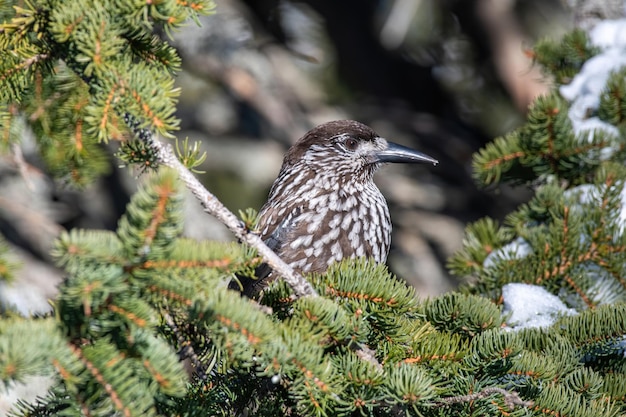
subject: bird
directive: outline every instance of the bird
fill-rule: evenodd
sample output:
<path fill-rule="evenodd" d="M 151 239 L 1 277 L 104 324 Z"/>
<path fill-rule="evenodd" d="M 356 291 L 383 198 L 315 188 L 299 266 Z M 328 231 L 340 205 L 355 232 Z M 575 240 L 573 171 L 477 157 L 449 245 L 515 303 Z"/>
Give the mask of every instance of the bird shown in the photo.
<path fill-rule="evenodd" d="M 271 187 L 267 201 L 260 210 L 256 229 L 263 241 L 299 274 L 324 273 L 331 264 L 348 258 L 367 257 L 378 263 L 385 263 L 390 249 L 392 225 L 387 202 L 373 180 L 374 174 L 384 163 L 426 163 L 439 164 L 436 159 L 410 148 L 386 140 L 365 124 L 352 120 L 338 120 L 322 124 L 309 131 L 292 146 L 286 153 L 278 176 Z M 270 269 L 265 263 L 255 270 L 256 279 L 240 277 L 229 286 L 238 289 L 247 297 L 257 297 L 274 278 Z"/>

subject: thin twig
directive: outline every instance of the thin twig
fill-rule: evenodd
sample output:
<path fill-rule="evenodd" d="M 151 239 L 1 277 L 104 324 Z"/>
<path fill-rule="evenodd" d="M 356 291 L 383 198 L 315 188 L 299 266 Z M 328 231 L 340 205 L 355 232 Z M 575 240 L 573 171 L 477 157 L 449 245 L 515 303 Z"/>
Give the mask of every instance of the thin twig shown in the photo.
<path fill-rule="evenodd" d="M 23 155 L 22 150 L 18 143 L 12 143 L 11 148 L 13 155 L 13 159 L 15 163 L 18 168 L 19 172 L 25 183 L 29 191 L 34 191 L 35 187 L 28 173 L 28 165 L 25 160 Z"/>
<path fill-rule="evenodd" d="M 515 391 L 508 391 L 502 388 L 496 387 L 489 387 L 479 392 L 465 395 L 448 397 L 443 398 L 437 401 L 439 405 L 448 405 L 458 403 L 464 403 L 473 401 L 473 400 L 486 398 L 495 393 L 503 395 L 505 403 L 510 409 L 514 409 L 516 405 L 524 407 L 530 407 L 535 404 L 531 401 L 522 400 L 520 396 Z"/>
<path fill-rule="evenodd" d="M 204 365 L 200 360 L 190 343 L 188 343 L 185 337 L 175 322 L 172 316 L 168 313 L 163 313 L 162 315 L 166 324 L 169 327 L 176 337 L 179 347 L 179 354 L 182 359 L 189 359 L 193 367 L 195 373 L 198 378 L 203 381 L 207 380 L 206 370 Z"/>
<path fill-rule="evenodd" d="M 242 242 L 257 250 L 257 252 L 272 269 L 277 274 L 284 279 L 298 297 L 309 296 L 318 296 L 311 284 L 298 274 L 267 246 L 260 237 L 246 228 L 243 222 L 224 206 L 221 201 L 206 189 L 199 181 L 177 158 L 171 145 L 161 143 L 150 130 L 137 128 L 130 115 L 126 115 L 126 123 L 132 127 L 139 139 L 149 145 L 156 153 L 160 163 L 175 170 L 185 185 L 200 202 L 205 211 L 219 220 Z"/>
<path fill-rule="evenodd" d="M 363 344 L 359 344 L 357 349 L 355 350 L 355 354 L 362 360 L 371 364 L 378 370 L 382 372 L 384 367 L 378 361 L 375 356 L 375 351 Z"/>

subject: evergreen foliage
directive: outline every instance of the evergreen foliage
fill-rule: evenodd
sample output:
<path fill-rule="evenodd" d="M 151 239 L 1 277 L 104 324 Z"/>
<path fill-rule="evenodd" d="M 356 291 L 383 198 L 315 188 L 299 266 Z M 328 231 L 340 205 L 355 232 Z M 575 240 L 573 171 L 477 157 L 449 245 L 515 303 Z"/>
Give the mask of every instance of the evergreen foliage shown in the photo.
<path fill-rule="evenodd" d="M 111 140 L 128 141 L 131 137 L 122 117 L 128 114 L 141 121 L 142 125 L 170 138 L 180 123 L 174 115 L 178 91 L 174 86 L 174 75 L 180 68 L 180 60 L 175 49 L 157 35 L 161 31 L 170 32 L 198 14 L 211 12 L 214 6 L 210 0 L 137 2 L 122 0 L 28 0 L 2 2 L 0 33 L 0 126 L 2 146 L 19 141 L 25 124 L 34 132 L 41 155 L 54 176 L 79 186 L 86 185 L 109 170 L 108 153 L 99 143 Z"/>
<path fill-rule="evenodd" d="M 566 84 L 570 82 L 574 76 L 578 73 L 585 61 L 599 52 L 599 48 L 591 45 L 586 32 L 580 29 L 576 29 L 565 35 L 561 42 L 555 42 L 551 39 L 545 39 L 538 42 L 530 53 L 536 62 L 540 64 L 545 73 L 553 78 L 559 84 Z"/>
<path fill-rule="evenodd" d="M 600 104 L 598 110 L 598 114 L 599 118 L 618 127 L 623 128 L 626 120 L 626 103 L 625 99 L 626 85 L 626 68 L 625 68 L 611 74 L 600 100 Z"/>
<path fill-rule="evenodd" d="M 479 294 L 501 304 L 503 285 L 513 282 L 542 285 L 582 314 L 563 318 L 547 330 L 521 330 L 524 346 L 513 373 L 524 376 L 520 394 L 531 393 L 528 389 L 535 385 L 536 401 L 565 396 L 561 407 L 548 409 L 559 415 L 600 415 L 609 410 L 594 409 L 604 396 L 611 399 L 619 414 L 624 413 L 624 334 L 626 323 L 626 291 L 624 245 L 625 198 L 624 181 L 626 177 L 623 127 L 625 70 L 621 69 L 612 73 L 600 97 L 598 109 L 584 117 L 595 117 L 615 127 L 613 134 L 609 128 L 575 133 L 568 115 L 569 105 L 556 88 L 549 96 L 538 99 L 530 109 L 527 123 L 516 131 L 497 139 L 474 156 L 474 172 L 476 180 L 485 186 L 501 183 L 526 184 L 535 187 L 535 195 L 531 200 L 506 217 L 501 226 L 491 219 L 482 219 L 467 227 L 463 249 L 448 262 L 452 271 L 461 276 L 471 276 L 473 282 L 460 290 L 467 294 Z M 558 85 L 569 83 L 588 59 L 600 50 L 590 44 L 584 32 L 576 31 L 564 37 L 560 43 L 545 41 L 537 45 L 533 55 Z M 564 383 L 563 387 L 546 388 L 535 384 L 544 377 Z"/>
<path fill-rule="evenodd" d="M 486 218 L 468 227 L 463 249 L 449 262 L 454 272 L 474 278 L 462 291 L 420 301 L 414 292 L 382 266 L 361 258 L 334 264 L 327 273 L 307 276 L 320 297 L 295 298 L 286 283 L 276 280 L 258 303 L 228 289 L 227 283 L 236 276 L 251 276 L 262 260 L 250 249 L 236 243 L 200 242 L 182 237 L 182 199 L 176 173 L 160 167 L 132 199 L 115 232 L 72 230 L 59 237 L 52 255 L 67 273 L 51 317 L 23 318 L 6 311 L 0 318 L 0 379 L 6 387 L 31 375 L 51 375 L 55 382 L 46 396 L 12 411 L 19 416 L 85 415 L 158 416 L 242 415 L 503 416 L 615 417 L 626 414 L 626 366 L 623 336 L 626 332 L 624 234 L 622 216 L 624 177 L 622 138 L 599 134 L 583 138 L 573 133 L 567 114 L 568 103 L 556 92 L 536 102 L 525 126 L 486 147 L 475 157 L 475 177 L 485 185 L 504 181 L 535 184 L 536 196 L 505 219 L 503 226 Z M 211 10 L 207 2 L 162 1 L 141 3 L 119 0 L 62 2 L 51 0 L 30 0 L 13 9 L 2 8 L 0 91 L 3 144 L 16 142 L 27 124 L 33 129 L 51 170 L 80 184 L 98 173 L 97 167 L 104 154 L 99 141 L 129 137 L 131 131 L 146 129 L 170 136 L 177 125 L 172 74 L 179 67 L 175 51 L 151 33 L 156 29 L 172 30 L 197 13 Z M 581 314 L 561 318 L 549 328 L 506 329 L 508 317 L 501 312 L 502 285 L 513 282 L 538 284 L 560 296 Z M 564 46 L 543 44 L 537 51 L 538 60 L 563 83 L 595 52 L 581 32 L 565 37 Z M 623 80 L 614 75 L 598 113 L 610 123 L 621 123 Z M 140 142 L 126 141 L 121 153 L 124 161 L 156 169 L 156 156 Z M 185 145 L 179 155 L 192 167 L 200 157 Z M 67 167 L 58 166 L 61 154 L 74 155 Z M 243 213 L 246 226 L 254 228 L 254 213 Z M 123 120 L 137 121 L 128 130 Z"/>

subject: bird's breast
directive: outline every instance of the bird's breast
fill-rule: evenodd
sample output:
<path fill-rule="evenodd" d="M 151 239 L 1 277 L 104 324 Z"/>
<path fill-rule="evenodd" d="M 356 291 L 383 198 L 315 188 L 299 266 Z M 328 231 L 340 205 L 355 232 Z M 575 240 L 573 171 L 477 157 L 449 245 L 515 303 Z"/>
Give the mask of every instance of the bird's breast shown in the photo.
<path fill-rule="evenodd" d="M 325 190 L 314 192 L 315 187 L 304 187 L 304 193 L 294 193 L 274 202 L 270 210 L 262 210 L 260 223 L 265 225 L 262 231 L 264 240 L 280 240 L 274 248 L 284 261 L 301 272 L 324 272 L 331 263 L 347 258 L 370 257 L 380 263 L 385 262 L 388 254 L 391 236 L 391 224 L 386 201 L 373 182 L 372 185 L 351 189 L 340 187 L 335 190 Z"/>

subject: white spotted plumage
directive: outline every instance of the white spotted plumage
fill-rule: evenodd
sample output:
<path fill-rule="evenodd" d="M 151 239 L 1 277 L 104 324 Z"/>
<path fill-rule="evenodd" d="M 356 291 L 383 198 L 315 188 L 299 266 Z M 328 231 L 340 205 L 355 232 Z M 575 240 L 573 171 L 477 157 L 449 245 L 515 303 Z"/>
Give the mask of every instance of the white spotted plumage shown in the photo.
<path fill-rule="evenodd" d="M 337 121 L 324 124 L 310 131 L 290 148 L 285 156 L 281 170 L 271 189 L 268 200 L 259 213 L 259 233 L 268 245 L 286 262 L 299 272 L 323 272 L 333 263 L 346 258 L 369 257 L 380 263 L 386 262 L 390 246 L 392 228 L 387 202 L 373 181 L 373 175 L 382 162 L 405 162 L 389 151 L 392 144 L 398 150 L 398 145 L 388 143 L 367 126 L 354 121 Z M 263 287 L 270 270 L 266 267 L 257 269 L 258 280 L 251 280 L 244 284 L 244 293 L 251 296 Z M 422 160 L 437 161 L 425 155 Z M 381 155 L 387 155 L 387 161 Z"/>
<path fill-rule="evenodd" d="M 337 145 L 346 137 L 339 134 L 336 139 L 314 144 L 308 147 L 298 159 L 284 166 L 273 186 L 267 203 L 260 212 L 261 235 L 265 240 L 278 230 L 291 227 L 292 231 L 285 236 L 289 241 L 274 248 L 288 264 L 304 272 L 323 271 L 332 263 L 344 258 L 368 256 L 381 263 L 386 261 L 391 238 L 391 223 L 386 201 L 373 181 L 373 174 L 379 166 L 360 155 L 348 152 Z M 365 147 L 384 147 L 386 142 L 376 135 L 363 142 Z M 292 213 L 297 209 L 299 213 L 295 218 Z"/>

